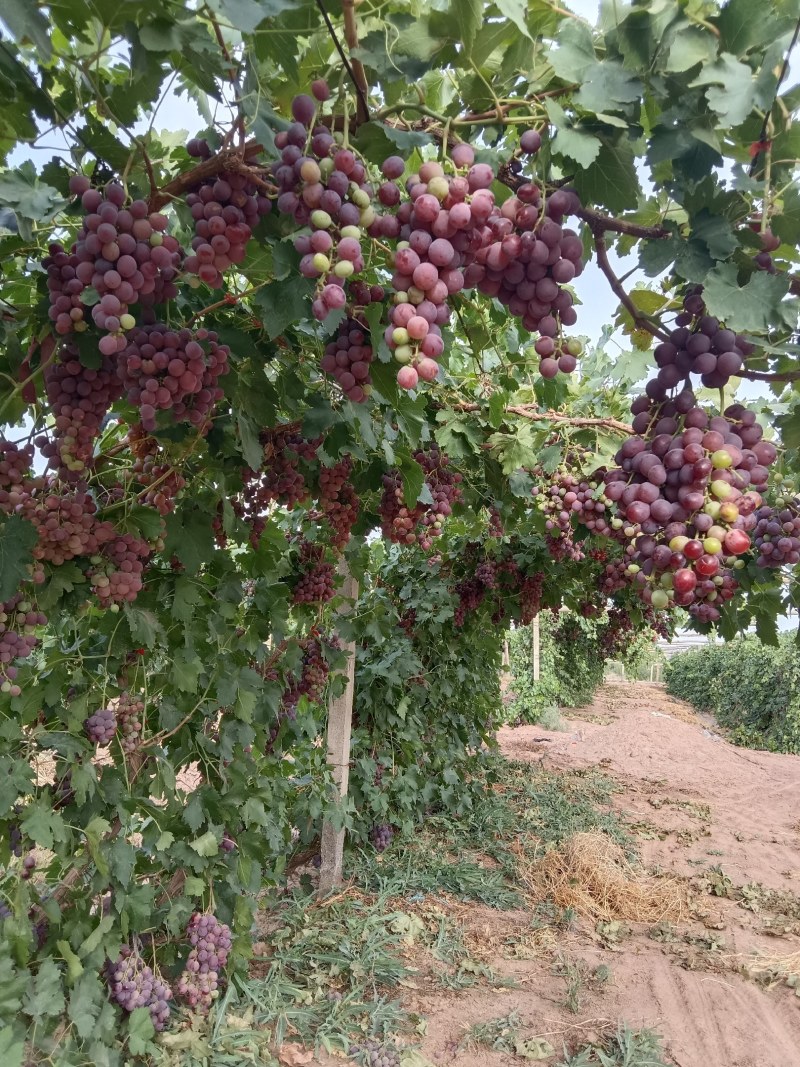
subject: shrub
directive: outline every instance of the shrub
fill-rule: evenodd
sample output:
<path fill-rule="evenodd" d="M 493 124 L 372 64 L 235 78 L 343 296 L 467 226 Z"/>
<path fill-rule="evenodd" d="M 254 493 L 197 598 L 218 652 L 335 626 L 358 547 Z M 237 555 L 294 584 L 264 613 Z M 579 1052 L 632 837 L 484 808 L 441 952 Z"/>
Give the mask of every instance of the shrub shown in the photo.
<path fill-rule="evenodd" d="M 669 661 L 665 669 L 665 682 L 670 693 L 689 702 L 698 710 L 712 713 L 722 725 L 728 728 L 733 743 L 784 752 L 800 753 L 800 652 L 793 636 L 783 635 L 776 646 L 766 646 L 754 637 L 741 638 L 722 645 L 711 645 L 679 654 Z"/>

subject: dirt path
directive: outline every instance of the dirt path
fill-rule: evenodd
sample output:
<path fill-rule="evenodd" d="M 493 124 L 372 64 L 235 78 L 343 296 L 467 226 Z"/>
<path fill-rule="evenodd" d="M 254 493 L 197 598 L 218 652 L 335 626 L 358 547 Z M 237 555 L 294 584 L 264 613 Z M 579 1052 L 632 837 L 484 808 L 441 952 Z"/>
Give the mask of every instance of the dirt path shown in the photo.
<path fill-rule="evenodd" d="M 427 988 L 406 998 L 407 1007 L 427 1017 L 427 1031 L 422 1051 L 432 1062 L 463 1067 L 521 1064 L 511 1052 L 462 1046 L 468 1027 L 516 1013 L 521 1036 L 545 1035 L 560 1053 L 564 1036 L 589 1035 L 610 1021 L 655 1028 L 663 1037 L 668 1058 L 678 1067 L 798 1067 L 800 1063 L 800 1001 L 777 972 L 769 989 L 744 973 L 755 954 L 778 958 L 800 952 L 800 889 L 800 757 L 754 752 L 729 745 L 686 706 L 668 697 L 659 684 L 616 683 L 605 687 L 591 707 L 571 715 L 563 732 L 548 732 L 534 726 L 501 729 L 498 740 L 505 756 L 557 769 L 600 768 L 621 787 L 614 800 L 647 865 L 692 880 L 692 918 L 679 926 L 654 927 L 631 923 L 605 933 L 584 920 L 556 937 L 520 938 L 531 925 L 531 915 L 471 906 L 468 921 L 476 945 L 485 947 L 485 961 L 497 976 L 516 980 L 517 988 L 481 987 L 455 992 Z"/>

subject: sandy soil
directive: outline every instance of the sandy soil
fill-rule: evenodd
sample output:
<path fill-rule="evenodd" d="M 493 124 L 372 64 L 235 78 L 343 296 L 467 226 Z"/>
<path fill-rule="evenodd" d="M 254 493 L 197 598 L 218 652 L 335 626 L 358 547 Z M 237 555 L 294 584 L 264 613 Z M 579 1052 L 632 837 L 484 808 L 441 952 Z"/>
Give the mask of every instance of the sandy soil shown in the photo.
<path fill-rule="evenodd" d="M 659 684 L 616 683 L 605 686 L 592 707 L 570 715 L 562 732 L 548 732 L 532 725 L 500 730 L 500 748 L 510 759 L 543 763 L 552 770 L 599 767 L 621 787 L 613 799 L 648 866 L 686 878 L 692 887 L 692 915 L 685 923 L 660 930 L 634 922 L 607 936 L 590 921 L 581 921 L 567 931 L 536 928 L 531 911 L 500 912 L 474 905 L 451 905 L 450 914 L 465 927 L 475 960 L 491 968 L 494 977 L 466 990 L 446 990 L 422 957 L 411 960 L 419 966 L 419 977 L 405 986 L 404 1006 L 428 1020 L 421 1053 L 432 1063 L 462 1067 L 498 1067 L 525 1062 L 511 1053 L 464 1045 L 465 1034 L 472 1025 L 517 1012 L 519 1036 L 546 1036 L 558 1053 L 618 1022 L 654 1028 L 662 1035 L 668 1059 L 677 1067 L 800 1067 L 800 1000 L 781 980 L 768 987 L 749 976 L 746 969 L 753 956 L 785 957 L 800 952 L 800 898 L 800 850 L 800 757 L 753 752 L 730 745 L 686 706 L 669 698 Z M 570 968 L 583 974 L 571 1011 L 567 1004 Z M 759 883 L 745 902 L 734 888 Z M 600 965 L 611 972 L 602 982 L 591 974 Z M 515 979 L 516 989 L 497 985 L 503 979 Z"/>

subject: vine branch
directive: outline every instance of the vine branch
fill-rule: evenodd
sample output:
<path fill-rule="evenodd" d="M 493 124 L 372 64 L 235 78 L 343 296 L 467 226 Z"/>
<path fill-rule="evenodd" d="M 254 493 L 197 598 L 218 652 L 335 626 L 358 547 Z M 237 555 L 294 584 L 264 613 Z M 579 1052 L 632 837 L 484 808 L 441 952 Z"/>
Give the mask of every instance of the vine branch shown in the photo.
<path fill-rule="evenodd" d="M 554 411 L 543 412 L 539 410 L 535 404 L 519 404 L 509 406 L 505 409 L 507 414 L 511 414 L 534 421 L 545 421 L 582 428 L 592 427 L 609 429 L 622 434 L 629 435 L 633 433 L 633 429 L 631 425 L 611 417 L 583 417 L 567 416 Z M 483 407 L 477 403 L 465 403 L 454 404 L 453 410 L 469 413 L 481 411 Z"/>
<path fill-rule="evenodd" d="M 350 60 L 344 50 L 326 9 L 323 0 L 316 0 L 317 7 L 320 11 L 329 33 L 356 92 L 358 103 L 357 115 L 360 122 L 369 121 L 369 110 L 366 94 L 367 89 L 365 73 L 363 67 L 358 60 Z M 346 39 L 350 49 L 357 47 L 357 35 L 353 0 L 343 0 L 343 8 Z"/>
<path fill-rule="evenodd" d="M 593 234 L 598 266 L 607 279 L 612 290 L 619 300 L 621 305 L 627 310 L 636 326 L 647 331 L 653 336 L 665 341 L 668 340 L 668 336 L 646 316 L 642 314 L 625 290 L 615 273 L 608 257 L 607 247 L 603 231 L 599 226 L 590 226 Z"/>

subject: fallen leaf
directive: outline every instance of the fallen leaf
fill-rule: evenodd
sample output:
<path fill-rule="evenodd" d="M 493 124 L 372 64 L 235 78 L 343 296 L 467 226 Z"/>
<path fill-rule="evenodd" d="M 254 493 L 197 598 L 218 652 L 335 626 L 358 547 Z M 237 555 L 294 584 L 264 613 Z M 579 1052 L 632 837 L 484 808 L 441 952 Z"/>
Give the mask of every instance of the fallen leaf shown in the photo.
<path fill-rule="evenodd" d="M 277 1052 L 277 1056 L 279 1063 L 285 1067 L 304 1067 L 313 1060 L 313 1051 L 304 1049 L 298 1045 L 283 1045 Z"/>

